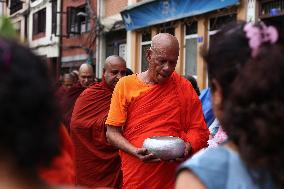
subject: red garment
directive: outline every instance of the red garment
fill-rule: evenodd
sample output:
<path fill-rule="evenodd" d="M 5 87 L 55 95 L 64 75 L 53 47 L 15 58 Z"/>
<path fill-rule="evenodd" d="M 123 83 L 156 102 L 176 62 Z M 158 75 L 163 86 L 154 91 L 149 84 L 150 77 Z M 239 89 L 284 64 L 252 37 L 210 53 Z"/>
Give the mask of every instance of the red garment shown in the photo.
<path fill-rule="evenodd" d="M 55 95 L 59 103 L 61 103 L 63 99 L 64 98 L 66 93 L 68 89 L 63 86 L 60 86 L 56 91 Z"/>
<path fill-rule="evenodd" d="M 66 127 L 69 133 L 70 131 L 70 124 L 71 118 L 75 103 L 80 94 L 86 89 L 84 88 L 79 82 L 66 91 L 60 103 L 61 108 L 62 112 L 62 121 L 63 123 Z"/>
<path fill-rule="evenodd" d="M 48 168 L 40 169 L 40 174 L 43 179 L 48 183 L 50 184 L 65 185 L 74 185 L 75 183 L 75 175 L 74 154 L 74 147 L 72 143 L 71 139 L 66 129 L 62 124 L 59 131 L 60 133 L 61 145 L 62 145 L 61 149 L 61 154 L 53 160 L 51 166 Z"/>
<path fill-rule="evenodd" d="M 154 136 L 175 136 L 180 137 L 192 144 L 192 153 L 193 153 L 206 146 L 209 134 L 203 115 L 201 104 L 196 93 L 190 83 L 174 72 L 170 79 L 165 84 L 156 86 L 137 97 L 129 106 L 127 110 L 127 119 L 123 131 L 123 136 L 132 144 L 137 147 L 142 147 L 143 142 L 146 138 Z M 123 178 L 123 189 L 161 189 L 159 188 L 170 189 L 174 188 L 175 176 L 175 171 L 179 163 L 177 162 L 168 162 L 164 161 L 156 163 L 145 163 L 130 154 L 121 151 Z M 125 82 L 123 86 L 127 85 L 127 80 Z"/>
<path fill-rule="evenodd" d="M 76 185 L 85 186 L 92 188 L 99 187 L 107 187 L 120 188 L 122 179 L 120 158 L 118 153 L 118 149 L 107 143 L 105 132 L 106 132 L 105 123 L 111 100 L 112 90 L 108 88 L 105 82 L 101 82 L 101 83 L 93 85 L 84 91 L 77 99 L 73 112 L 71 123 L 71 136 L 74 142 L 75 146 L 76 172 Z"/>

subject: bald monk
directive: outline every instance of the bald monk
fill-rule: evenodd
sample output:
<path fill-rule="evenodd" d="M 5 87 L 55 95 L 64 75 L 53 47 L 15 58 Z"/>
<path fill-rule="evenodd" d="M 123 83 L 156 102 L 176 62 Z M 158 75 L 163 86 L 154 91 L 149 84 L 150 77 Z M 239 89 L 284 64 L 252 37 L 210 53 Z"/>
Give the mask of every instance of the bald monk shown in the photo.
<path fill-rule="evenodd" d="M 105 123 L 110 104 L 112 92 L 118 80 L 126 74 L 126 64 L 124 59 L 118 56 L 111 56 L 106 59 L 104 66 L 102 82 L 91 86 L 82 93 L 78 98 L 75 105 L 71 121 L 71 136 L 74 142 L 75 148 L 76 170 L 76 184 L 82 186 L 86 186 L 90 188 L 120 188 L 122 183 L 121 165 L 121 161 L 118 153 L 118 149 L 109 144 L 106 139 L 105 132 L 106 132 Z"/>
<path fill-rule="evenodd" d="M 110 142 L 121 150 L 122 167 L 123 175 L 123 189 L 130 189 L 143 188 L 152 189 L 170 189 L 174 188 L 175 174 L 176 167 L 187 157 L 191 155 L 207 145 L 209 133 L 204 120 L 202 112 L 201 104 L 197 95 L 191 84 L 185 79 L 174 71 L 176 66 L 179 54 L 179 43 L 175 37 L 166 33 L 160 33 L 153 37 L 151 47 L 146 52 L 146 57 L 149 66 L 147 71 L 122 78 L 117 84 L 113 93 L 110 109 L 106 123 L 107 125 L 107 137 Z M 174 136 L 182 138 L 186 142 L 186 146 L 183 157 L 172 161 L 164 161 L 158 158 L 153 154 L 148 152 L 142 145 L 145 139 L 154 136 Z"/>
<path fill-rule="evenodd" d="M 79 95 L 89 86 L 94 82 L 94 74 L 92 66 L 89 64 L 84 63 L 84 64 L 81 65 L 79 69 L 79 81 L 66 91 L 65 95 L 61 104 L 63 116 L 62 119 L 63 124 L 65 125 L 69 133 L 70 131 L 70 125 L 71 117 L 75 102 Z"/>
<path fill-rule="evenodd" d="M 89 64 L 84 63 L 84 64 L 81 65 L 79 69 L 79 83 L 80 83 L 82 87 L 86 88 L 91 85 L 94 81 L 94 74 L 93 67 Z"/>

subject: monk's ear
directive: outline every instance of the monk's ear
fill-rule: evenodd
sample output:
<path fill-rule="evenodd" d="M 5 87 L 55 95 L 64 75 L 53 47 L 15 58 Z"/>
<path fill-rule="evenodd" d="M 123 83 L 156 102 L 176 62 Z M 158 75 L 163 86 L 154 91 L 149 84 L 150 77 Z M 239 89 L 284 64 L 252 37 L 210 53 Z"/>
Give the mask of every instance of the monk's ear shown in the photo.
<path fill-rule="evenodd" d="M 105 74 L 106 69 L 104 67 L 103 70 L 103 74 Z"/>
<path fill-rule="evenodd" d="M 151 48 L 150 48 L 146 50 L 145 55 L 146 58 L 149 63 L 152 57 L 153 53 L 153 52 Z"/>

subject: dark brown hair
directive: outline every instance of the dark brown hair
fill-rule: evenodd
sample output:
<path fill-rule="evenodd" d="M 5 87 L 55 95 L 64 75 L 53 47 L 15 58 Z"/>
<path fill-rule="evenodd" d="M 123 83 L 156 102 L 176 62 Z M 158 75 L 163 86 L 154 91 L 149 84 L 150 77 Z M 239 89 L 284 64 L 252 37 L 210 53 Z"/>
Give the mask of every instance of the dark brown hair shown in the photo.
<path fill-rule="evenodd" d="M 52 82 L 46 66 L 42 59 L 34 54 L 30 49 L 12 41 L 0 38 L 0 127 L 0 154 L 1 160 L 8 157 L 10 161 L 14 162 L 15 167 L 21 170 L 33 172 L 37 172 L 40 166 L 48 165 L 55 156 L 59 154 L 59 123 L 60 119 L 57 106 L 54 95 L 54 90 L 51 86 Z"/>
<path fill-rule="evenodd" d="M 203 51 L 203 57 L 207 64 L 207 68 L 209 80 L 212 89 L 214 92 L 215 86 L 211 84 L 213 79 L 217 81 L 220 85 L 222 89 L 223 100 L 225 100 L 229 94 L 231 89 L 231 84 L 234 80 L 242 67 L 246 64 L 251 55 L 251 50 L 248 44 L 248 40 L 243 29 L 245 25 L 245 22 L 241 22 L 235 23 L 235 22 L 227 25 L 214 35 L 210 39 L 210 45 L 208 49 L 204 48 Z"/>
<path fill-rule="evenodd" d="M 284 45 L 270 45 L 262 46 L 257 57 L 246 65 L 236 79 L 233 85 L 230 97 L 225 105 L 223 117 L 223 126 L 229 137 L 238 147 L 241 156 L 249 167 L 256 170 L 265 170 L 273 176 L 279 188 L 284 188 L 284 153 L 283 149 L 284 139 L 284 91 L 283 87 L 284 75 Z"/>

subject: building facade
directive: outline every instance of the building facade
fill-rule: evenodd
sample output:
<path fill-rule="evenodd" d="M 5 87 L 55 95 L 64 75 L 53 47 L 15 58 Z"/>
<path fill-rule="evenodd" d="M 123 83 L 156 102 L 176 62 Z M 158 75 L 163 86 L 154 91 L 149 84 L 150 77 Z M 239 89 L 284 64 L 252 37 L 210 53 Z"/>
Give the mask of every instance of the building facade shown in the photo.
<path fill-rule="evenodd" d="M 26 43 L 28 43 L 30 47 L 33 51 L 44 59 L 45 59 L 49 68 L 50 72 L 54 77 L 58 77 L 59 73 L 59 67 L 60 63 L 58 58 L 59 54 L 59 38 L 56 34 L 56 27 L 60 20 L 56 16 L 56 12 L 59 10 L 60 0 L 9 0 L 7 4 L 7 16 L 9 16 L 17 31 L 21 40 Z"/>
<path fill-rule="evenodd" d="M 60 0 L 30 0 L 29 4 L 28 19 L 27 31 L 28 35 L 27 37 L 29 45 L 35 52 L 46 60 L 49 68 L 52 74 L 56 77 L 60 74 L 59 71 L 60 69 L 59 50 L 60 39 L 58 35 L 58 30 L 59 18 L 56 13 L 60 10 Z"/>
<path fill-rule="evenodd" d="M 22 39 L 27 42 L 36 53 L 47 59 L 50 68 L 57 75 L 60 69 L 66 72 L 76 69 L 85 61 L 96 66 L 96 77 L 101 78 L 105 57 L 114 54 L 122 56 L 127 61 L 127 66 L 135 72 L 140 72 L 146 70 L 148 66 L 145 57 L 145 50 L 151 46 L 151 37 L 160 32 L 167 32 L 176 36 L 180 44 L 180 54 L 176 71 L 182 75 L 192 75 L 196 77 L 200 88 L 208 87 L 208 81 L 206 71 L 206 65 L 200 55 L 201 47 L 208 47 L 210 40 L 210 36 L 226 23 L 235 20 L 241 20 L 254 21 L 259 20 L 277 25 L 284 31 L 284 0 L 202 0 L 196 1 L 186 0 L 67 0 L 8 0 L 7 3 L 0 3 L 8 8 L 3 11 L 10 17 Z"/>
<path fill-rule="evenodd" d="M 111 55 L 118 55 L 122 57 L 126 60 L 127 58 L 127 33 L 125 29 L 125 26 L 122 20 L 120 13 L 128 4 L 128 0 L 98 0 L 97 3 L 98 10 L 97 15 L 101 28 L 100 32 L 97 39 L 97 45 L 98 47 L 96 59 L 97 59 L 97 71 L 96 75 L 101 78 L 102 74 L 102 70 L 104 62 L 107 57 Z M 129 67 L 131 65 L 126 65 Z"/>
<path fill-rule="evenodd" d="M 9 1 L 5 1 L 7 2 L 6 11 L 2 11 L 5 12 L 6 12 L 6 16 L 9 16 L 14 26 L 18 33 L 21 40 L 25 41 L 28 35 L 28 31 L 27 27 L 28 23 L 29 7 L 30 0 L 9 0 Z M 3 3 L 1 4 L 4 6 L 5 6 Z"/>
<path fill-rule="evenodd" d="M 89 63 L 95 65 L 96 46 L 97 26 L 95 23 L 97 22 L 96 15 L 96 11 L 97 4 L 96 0 L 62 0 L 62 9 L 60 14 L 62 23 L 60 27 L 61 31 L 60 35 L 62 39 L 61 40 L 61 50 L 60 48 L 61 56 L 61 68 L 64 72 L 68 72 L 79 67 L 83 63 Z"/>

